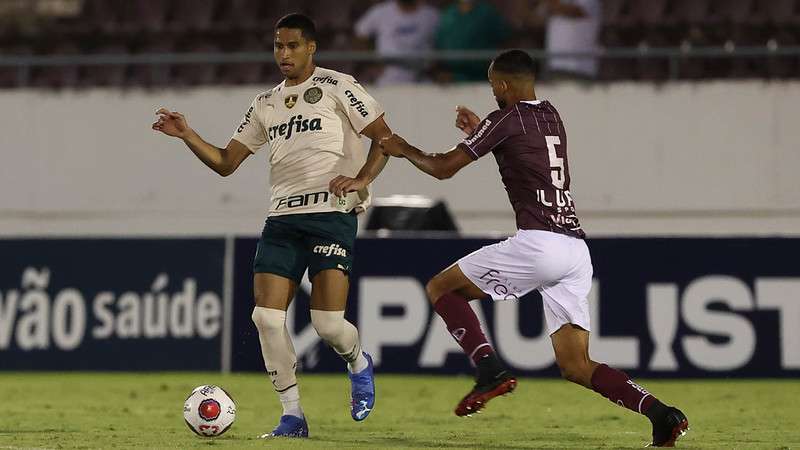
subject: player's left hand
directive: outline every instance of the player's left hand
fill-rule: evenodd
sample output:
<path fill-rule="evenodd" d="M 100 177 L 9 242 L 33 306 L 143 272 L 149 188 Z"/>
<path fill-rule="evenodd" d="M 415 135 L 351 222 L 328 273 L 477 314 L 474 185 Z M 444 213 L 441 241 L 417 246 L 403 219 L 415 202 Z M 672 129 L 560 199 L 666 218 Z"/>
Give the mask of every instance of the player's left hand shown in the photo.
<path fill-rule="evenodd" d="M 330 181 L 329 186 L 329 192 L 338 197 L 344 197 L 349 192 L 358 191 L 366 187 L 369 183 L 369 181 L 364 179 L 347 177 L 348 176 L 339 175 Z"/>
<path fill-rule="evenodd" d="M 390 156 L 401 157 L 403 156 L 403 152 L 406 146 L 408 146 L 407 142 L 401 137 L 396 134 L 392 134 L 391 136 L 381 138 L 379 143 L 382 149 L 383 153 Z"/>

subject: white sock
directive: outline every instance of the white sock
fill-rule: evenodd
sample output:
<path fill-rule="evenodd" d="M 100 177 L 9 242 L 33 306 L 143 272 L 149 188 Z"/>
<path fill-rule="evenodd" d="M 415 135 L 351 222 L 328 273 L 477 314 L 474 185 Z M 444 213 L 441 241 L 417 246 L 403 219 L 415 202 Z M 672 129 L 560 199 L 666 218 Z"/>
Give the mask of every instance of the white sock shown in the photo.
<path fill-rule="evenodd" d="M 264 359 L 267 372 L 272 381 L 272 387 L 277 391 L 284 410 L 284 415 L 293 415 L 299 417 L 303 417 L 296 377 L 296 354 L 287 329 L 285 325 L 286 311 L 256 306 L 253 311 L 252 318 L 258 330 L 262 353 Z"/>
<path fill-rule="evenodd" d="M 361 371 L 369 365 L 362 352 L 361 346 L 357 329 L 351 323 L 344 319 L 344 311 L 330 311 L 311 309 L 311 315 L 312 323 L 320 337 L 329 345 L 348 363 L 348 368 L 351 373 L 356 373 Z"/>
<path fill-rule="evenodd" d="M 359 353 L 356 359 L 352 362 L 348 364 L 348 370 L 352 373 L 357 373 L 362 371 L 368 367 L 368 362 L 366 358 L 363 353 Z"/>
<path fill-rule="evenodd" d="M 300 398 L 298 386 L 296 385 L 279 394 L 279 396 L 283 409 L 283 415 L 290 415 L 303 418 L 304 416 L 300 403 Z"/>

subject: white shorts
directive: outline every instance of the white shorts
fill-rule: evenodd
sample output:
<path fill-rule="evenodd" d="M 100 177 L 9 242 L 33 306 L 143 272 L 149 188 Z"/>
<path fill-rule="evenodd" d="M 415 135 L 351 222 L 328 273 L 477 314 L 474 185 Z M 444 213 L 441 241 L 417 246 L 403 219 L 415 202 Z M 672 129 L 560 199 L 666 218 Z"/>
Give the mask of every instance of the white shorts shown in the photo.
<path fill-rule="evenodd" d="M 541 293 L 548 330 L 551 335 L 565 324 L 574 324 L 590 332 L 589 307 L 587 297 L 591 288 L 593 270 L 587 245 L 583 240 L 552 232 L 535 230 L 518 230 L 516 235 L 501 242 L 484 247 L 460 259 L 457 264 L 468 279 L 495 300 L 518 299 L 535 289 Z"/>

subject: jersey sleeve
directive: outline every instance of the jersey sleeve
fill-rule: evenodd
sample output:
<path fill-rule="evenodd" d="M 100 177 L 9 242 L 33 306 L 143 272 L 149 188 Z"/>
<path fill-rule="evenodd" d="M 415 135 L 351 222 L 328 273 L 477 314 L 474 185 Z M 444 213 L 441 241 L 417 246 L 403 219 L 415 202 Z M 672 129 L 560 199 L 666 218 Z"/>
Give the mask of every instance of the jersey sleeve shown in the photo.
<path fill-rule="evenodd" d="M 350 76 L 343 78 L 337 92 L 337 99 L 346 115 L 353 129 L 360 134 L 363 129 L 384 114 L 382 106 L 354 79 Z"/>
<path fill-rule="evenodd" d="M 264 129 L 260 104 L 264 98 L 264 94 L 259 94 L 253 101 L 244 116 L 239 126 L 233 134 L 231 138 L 245 145 L 252 153 L 256 153 L 261 147 L 267 143 L 267 136 Z"/>
<path fill-rule="evenodd" d="M 512 125 L 519 122 L 513 120 L 509 120 L 510 112 L 499 110 L 495 110 L 479 123 L 474 132 L 460 143 L 466 148 L 467 153 L 475 160 L 491 152 L 499 144 L 516 132 Z"/>

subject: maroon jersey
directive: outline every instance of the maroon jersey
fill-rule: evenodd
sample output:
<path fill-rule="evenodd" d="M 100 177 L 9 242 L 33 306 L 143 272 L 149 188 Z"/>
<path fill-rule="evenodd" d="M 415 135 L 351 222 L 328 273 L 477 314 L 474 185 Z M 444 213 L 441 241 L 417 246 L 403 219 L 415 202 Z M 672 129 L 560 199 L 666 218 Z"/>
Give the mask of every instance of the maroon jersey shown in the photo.
<path fill-rule="evenodd" d="M 570 179 L 567 155 L 567 141 L 564 126 L 556 109 L 547 101 L 523 101 L 489 114 L 459 146 L 476 160 L 490 152 L 494 154 L 504 186 L 515 214 L 518 229 L 529 229 L 551 231 L 585 239 L 585 234 L 580 225 L 570 191 Z"/>

